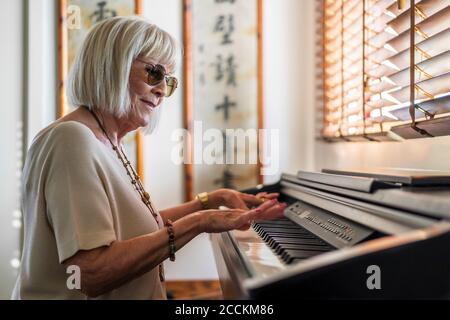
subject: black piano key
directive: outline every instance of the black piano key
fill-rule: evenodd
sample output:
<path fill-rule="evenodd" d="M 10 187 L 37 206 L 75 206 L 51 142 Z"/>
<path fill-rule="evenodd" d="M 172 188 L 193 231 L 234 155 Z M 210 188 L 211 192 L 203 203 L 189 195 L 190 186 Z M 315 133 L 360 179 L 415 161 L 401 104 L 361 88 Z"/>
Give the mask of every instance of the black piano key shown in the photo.
<path fill-rule="evenodd" d="M 283 244 L 278 244 L 272 247 L 273 251 L 279 255 L 283 254 L 286 250 L 293 250 L 297 248 L 286 248 L 287 245 L 293 245 L 293 243 L 285 243 Z M 309 250 L 312 251 L 318 251 L 325 252 L 332 251 L 327 249 L 329 248 L 325 246 L 319 246 L 315 244 L 303 244 L 304 247 L 305 246 L 315 246 L 318 248 L 314 250 Z M 298 249 L 301 249 L 303 247 L 298 247 Z M 303 246 L 302 245 L 298 245 L 301 246 Z M 326 251 L 321 251 L 324 250 Z"/>
<path fill-rule="evenodd" d="M 297 244 L 301 242 L 301 243 L 308 244 L 324 244 L 324 242 L 318 239 L 305 239 L 287 238 L 275 237 L 268 240 L 268 245 L 273 248 L 276 244 Z"/>
<path fill-rule="evenodd" d="M 253 228 L 256 232 L 280 258 L 283 261 L 288 264 L 294 263 L 335 249 L 331 246 L 309 231 L 288 219 L 281 219 L 274 221 L 258 221 L 253 224 Z"/>
<path fill-rule="evenodd" d="M 323 243 L 319 240 L 315 238 L 297 237 L 294 236 L 288 237 L 278 235 L 274 235 L 272 236 L 267 238 L 266 243 L 270 245 L 270 244 L 275 243 L 302 243 L 300 242 L 309 243 L 321 244 Z"/>
<path fill-rule="evenodd" d="M 273 232 L 269 233 L 264 233 L 260 234 L 261 238 L 265 241 L 269 240 L 270 238 L 277 237 L 289 238 L 306 239 L 316 239 L 318 238 L 310 234 L 294 233 L 290 233 L 282 232 L 284 233 L 278 232 Z"/>
<path fill-rule="evenodd" d="M 277 254 L 281 255 L 285 250 L 305 250 L 316 251 L 327 252 L 333 250 L 333 248 L 329 246 L 323 245 L 317 245 L 297 244 L 283 244 L 285 245 L 280 245 L 274 248 L 274 250 Z"/>

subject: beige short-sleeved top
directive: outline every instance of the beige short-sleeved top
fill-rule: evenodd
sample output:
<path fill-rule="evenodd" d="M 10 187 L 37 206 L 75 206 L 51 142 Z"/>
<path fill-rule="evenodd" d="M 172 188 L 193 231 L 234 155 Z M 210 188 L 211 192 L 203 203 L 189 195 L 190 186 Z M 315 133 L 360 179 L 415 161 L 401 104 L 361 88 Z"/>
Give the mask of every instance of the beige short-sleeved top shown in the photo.
<path fill-rule="evenodd" d="M 159 230 L 158 225 L 132 185 L 124 167 L 112 149 L 101 143 L 87 126 L 75 121 L 52 123 L 37 135 L 28 153 L 23 173 L 22 198 L 25 238 L 21 265 L 18 278 L 12 295 L 12 299 L 88 299 L 80 291 L 67 289 L 67 280 L 70 275 L 61 263 L 75 254 L 78 250 L 87 250 L 109 245 L 114 241 L 126 240 Z M 96 299 L 166 299 L 165 289 L 159 278 L 158 267 L 142 276 Z M 160 223 L 162 218 L 157 214 Z"/>

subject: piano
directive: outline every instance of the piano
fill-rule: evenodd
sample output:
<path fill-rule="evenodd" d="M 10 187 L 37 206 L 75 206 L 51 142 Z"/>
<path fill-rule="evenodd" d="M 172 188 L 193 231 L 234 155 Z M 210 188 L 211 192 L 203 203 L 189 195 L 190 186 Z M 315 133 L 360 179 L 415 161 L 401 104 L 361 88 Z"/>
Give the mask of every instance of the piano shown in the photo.
<path fill-rule="evenodd" d="M 288 204 L 282 219 L 270 221 L 255 221 L 250 229 L 245 231 L 234 231 L 210 235 L 222 290 L 225 299 L 389 299 L 450 299 L 450 186 L 444 183 L 429 185 L 423 183 L 418 186 L 382 180 L 368 176 L 363 177 L 326 173 L 300 172 L 296 175 L 283 174 L 277 183 L 243 191 L 255 194 L 263 191 L 280 193 L 280 200 Z"/>

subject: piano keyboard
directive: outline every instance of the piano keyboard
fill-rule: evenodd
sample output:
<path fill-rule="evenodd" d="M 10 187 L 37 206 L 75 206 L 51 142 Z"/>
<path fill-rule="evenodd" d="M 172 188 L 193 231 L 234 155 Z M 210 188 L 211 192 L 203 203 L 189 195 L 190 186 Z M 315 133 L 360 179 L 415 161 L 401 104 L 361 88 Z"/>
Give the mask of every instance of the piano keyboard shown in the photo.
<path fill-rule="evenodd" d="M 326 211 L 298 201 L 293 201 L 285 211 L 285 218 L 273 221 L 258 221 L 252 224 L 252 228 L 246 231 L 232 231 L 230 234 L 235 247 L 240 250 L 246 258 L 249 275 L 267 277 L 292 265 L 319 255 L 342 248 L 352 246 L 370 236 L 375 231 L 341 217 L 338 218 Z"/>
<path fill-rule="evenodd" d="M 286 264 L 290 264 L 298 262 L 329 251 L 335 250 L 335 248 L 331 246 L 304 228 L 287 219 L 281 219 L 276 221 L 262 222 L 257 222 L 253 224 L 253 229 L 278 257 L 282 261 Z"/>

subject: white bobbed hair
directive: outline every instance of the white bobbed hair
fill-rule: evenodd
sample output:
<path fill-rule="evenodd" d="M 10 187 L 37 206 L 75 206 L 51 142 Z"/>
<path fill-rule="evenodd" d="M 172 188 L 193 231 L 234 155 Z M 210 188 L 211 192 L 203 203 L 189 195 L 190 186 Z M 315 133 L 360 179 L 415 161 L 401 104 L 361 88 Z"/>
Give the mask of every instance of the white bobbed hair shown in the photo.
<path fill-rule="evenodd" d="M 127 114 L 132 106 L 129 89 L 129 79 L 132 62 L 139 56 L 152 59 L 166 66 L 171 73 L 175 68 L 177 57 L 177 47 L 176 42 L 170 34 L 144 19 L 139 17 L 114 17 L 103 21 L 95 25 L 89 32 L 75 59 L 72 69 L 69 74 L 67 85 L 67 93 L 68 103 L 73 106 L 85 106 L 91 109 L 97 109 L 121 117 Z M 155 118 L 159 117 L 159 108 L 156 108 Z"/>

